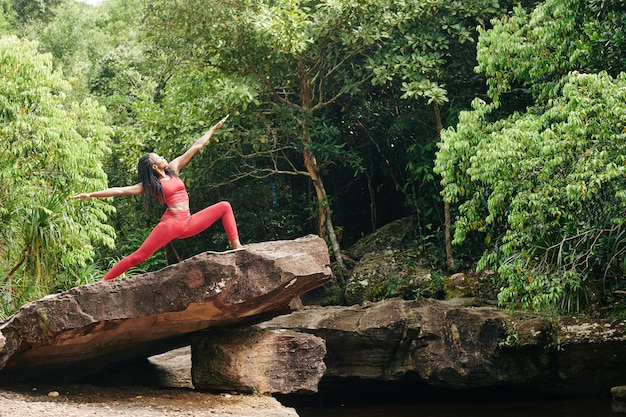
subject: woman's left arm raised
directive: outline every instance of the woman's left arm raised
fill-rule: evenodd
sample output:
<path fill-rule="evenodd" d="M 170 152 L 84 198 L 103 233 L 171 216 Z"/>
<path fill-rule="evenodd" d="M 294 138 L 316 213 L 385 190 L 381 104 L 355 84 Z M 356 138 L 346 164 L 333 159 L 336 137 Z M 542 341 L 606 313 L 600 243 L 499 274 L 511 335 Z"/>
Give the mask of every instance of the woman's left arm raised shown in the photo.
<path fill-rule="evenodd" d="M 178 172 L 187 165 L 193 156 L 199 152 L 202 148 L 211 138 L 216 131 L 221 128 L 230 115 L 228 115 L 223 118 L 217 123 L 208 130 L 204 135 L 194 142 L 194 143 L 186 152 L 172 160 L 167 167 L 176 172 Z"/>

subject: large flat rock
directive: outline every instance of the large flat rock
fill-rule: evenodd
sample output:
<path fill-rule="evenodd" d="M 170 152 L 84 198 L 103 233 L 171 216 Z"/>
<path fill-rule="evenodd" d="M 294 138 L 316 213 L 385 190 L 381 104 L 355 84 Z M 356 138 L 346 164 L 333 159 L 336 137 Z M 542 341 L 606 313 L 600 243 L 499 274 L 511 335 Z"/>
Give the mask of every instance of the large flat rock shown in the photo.
<path fill-rule="evenodd" d="M 265 320 L 288 311 L 290 303 L 306 292 L 331 280 L 330 260 L 325 242 L 317 236 L 308 236 L 296 240 L 256 243 L 237 250 L 220 253 L 206 252 L 156 272 L 82 286 L 29 303 L 0 326 L 0 380 L 26 379 L 53 371 L 58 379 L 61 369 L 69 370 L 66 376 L 77 372 L 87 374 L 138 357 L 144 357 L 187 344 L 189 334 L 214 327 Z"/>
<path fill-rule="evenodd" d="M 345 387 L 349 381 L 382 381 L 414 383 L 417 390 L 425 385 L 447 389 L 468 389 L 501 386 L 524 388 L 562 395 L 597 395 L 626 382 L 626 321 L 614 322 L 583 317 L 547 317 L 526 312 L 510 313 L 499 308 L 474 306 L 470 300 L 440 301 L 425 299 L 411 301 L 389 299 L 381 302 L 345 307 L 338 306 L 324 307 L 312 306 L 254 325 L 252 329 L 267 330 L 285 329 L 313 334 L 325 340 L 327 353 L 323 359 L 327 368 L 322 381 Z"/>

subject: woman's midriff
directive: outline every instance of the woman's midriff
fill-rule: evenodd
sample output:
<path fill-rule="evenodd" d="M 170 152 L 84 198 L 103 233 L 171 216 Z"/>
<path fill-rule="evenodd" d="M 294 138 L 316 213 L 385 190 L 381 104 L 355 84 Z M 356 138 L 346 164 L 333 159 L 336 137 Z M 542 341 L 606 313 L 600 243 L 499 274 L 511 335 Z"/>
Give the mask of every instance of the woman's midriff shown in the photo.
<path fill-rule="evenodd" d="M 185 202 L 175 203 L 174 205 L 170 206 L 167 207 L 167 210 L 184 211 L 189 211 L 189 202 L 187 201 Z"/>

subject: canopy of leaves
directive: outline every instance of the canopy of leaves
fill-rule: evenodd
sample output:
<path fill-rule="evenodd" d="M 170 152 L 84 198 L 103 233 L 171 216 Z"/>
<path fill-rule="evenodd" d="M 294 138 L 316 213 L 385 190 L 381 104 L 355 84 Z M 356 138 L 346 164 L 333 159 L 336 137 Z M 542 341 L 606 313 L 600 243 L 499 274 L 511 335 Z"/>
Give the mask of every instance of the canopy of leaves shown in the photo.
<path fill-rule="evenodd" d="M 353 1 L 307 0 L 203 2 L 199 0 L 185 2 L 145 0 L 147 33 L 156 47 L 154 53 L 179 62 L 190 59 L 217 66 L 230 73 L 250 74 L 256 77 L 284 102 L 290 102 L 294 107 L 305 106 L 300 76 L 305 73 L 312 90 L 313 108 L 320 108 L 342 95 L 356 93 L 364 81 L 372 79 L 380 85 L 394 79 L 402 79 L 406 97 L 423 96 L 445 102 L 445 93 L 431 78 L 440 73 L 452 45 L 471 41 L 475 26 L 500 13 L 502 9 L 495 0 L 452 1 L 428 0 L 407 0 L 390 2 L 382 0 Z"/>
<path fill-rule="evenodd" d="M 584 73 L 606 71 L 614 77 L 624 70 L 626 59 L 626 36 L 623 23 L 626 18 L 624 0 L 594 2 L 575 0 L 558 1 L 548 0 L 528 13 L 518 6 L 510 17 L 494 20 L 492 29 L 482 30 L 477 55 L 479 63 L 477 70 L 488 76 L 489 97 L 497 101 L 514 87 L 529 88 L 536 100 L 546 100 L 560 93 L 559 80 L 574 69 Z"/>
<path fill-rule="evenodd" d="M 28 22 L 37 21 L 42 22 L 53 18 L 54 15 L 53 8 L 64 0 L 39 0 L 35 1 L 29 0 L 9 0 L 18 22 L 23 24 Z"/>

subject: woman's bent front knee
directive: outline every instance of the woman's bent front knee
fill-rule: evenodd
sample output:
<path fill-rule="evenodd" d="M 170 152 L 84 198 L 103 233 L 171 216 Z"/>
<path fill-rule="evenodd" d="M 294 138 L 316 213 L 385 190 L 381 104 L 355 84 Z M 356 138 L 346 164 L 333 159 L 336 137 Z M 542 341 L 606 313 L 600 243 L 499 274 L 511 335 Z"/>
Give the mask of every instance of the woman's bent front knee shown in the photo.
<path fill-rule="evenodd" d="M 215 204 L 220 210 L 223 213 L 227 213 L 232 212 L 232 208 L 231 204 L 227 201 L 222 201 L 220 202 Z"/>

